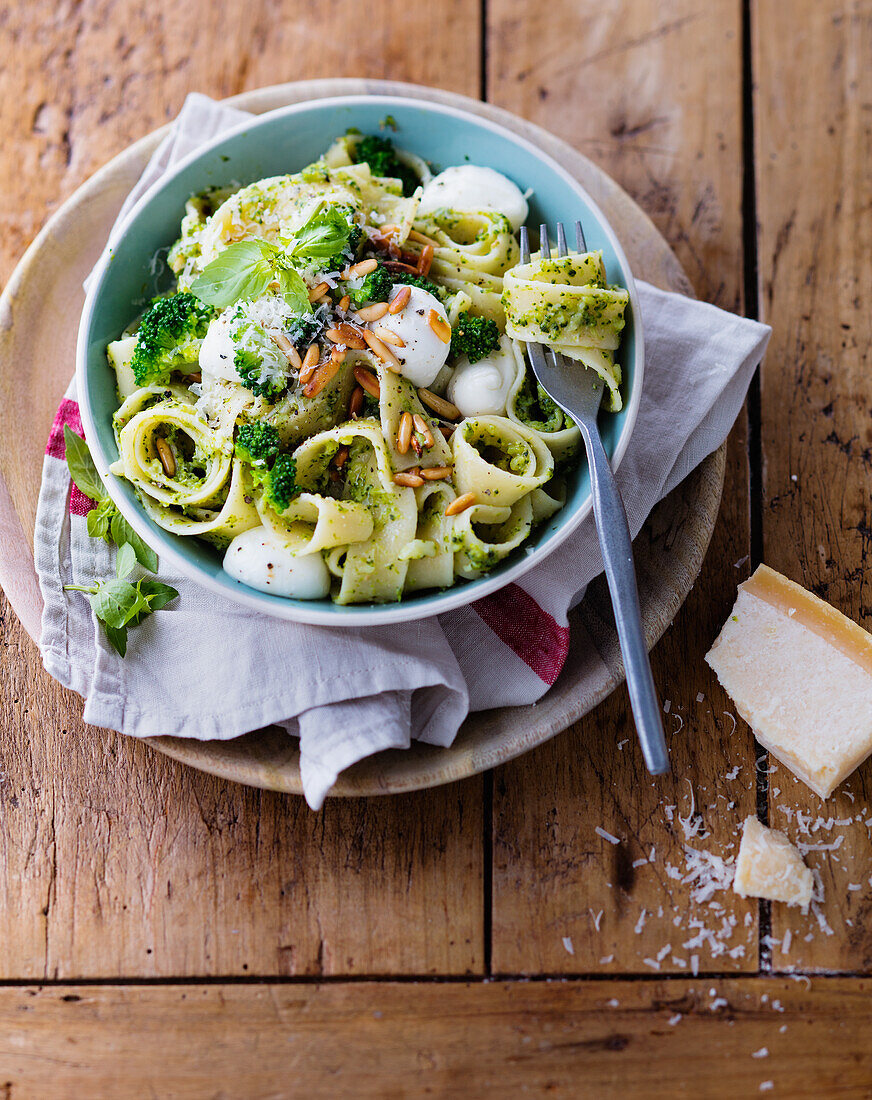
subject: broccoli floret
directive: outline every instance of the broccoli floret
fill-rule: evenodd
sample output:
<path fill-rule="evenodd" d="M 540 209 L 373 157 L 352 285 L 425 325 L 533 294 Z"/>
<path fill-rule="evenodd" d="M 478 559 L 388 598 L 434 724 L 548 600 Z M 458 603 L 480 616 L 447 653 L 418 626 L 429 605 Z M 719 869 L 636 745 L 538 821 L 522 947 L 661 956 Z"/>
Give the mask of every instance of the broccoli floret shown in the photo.
<path fill-rule="evenodd" d="M 380 266 L 366 275 L 361 286 L 356 290 L 348 289 L 348 293 L 352 304 L 359 307 L 371 302 L 383 302 L 389 299 L 394 281 L 394 277 L 384 266 Z"/>
<path fill-rule="evenodd" d="M 295 459 L 289 454 L 279 454 L 275 459 L 273 465 L 264 481 L 265 500 L 276 512 L 281 513 L 287 509 L 293 497 L 303 491 L 301 487 L 295 484 L 296 466 Z"/>
<path fill-rule="evenodd" d="M 452 331 L 450 353 L 452 357 L 466 356 L 471 364 L 486 357 L 499 346 L 499 331 L 495 322 L 491 319 L 462 314 L 456 326 Z"/>
<path fill-rule="evenodd" d="M 321 334 L 325 326 L 323 319 L 313 316 L 296 318 L 291 321 L 286 330 L 286 334 L 302 356 L 308 348 Z"/>
<path fill-rule="evenodd" d="M 443 302 L 447 296 L 446 290 L 425 277 L 416 275 L 406 272 L 397 272 L 392 275 L 393 282 L 396 284 L 403 284 L 417 287 L 428 292 Z"/>
<path fill-rule="evenodd" d="M 192 293 L 182 292 L 154 300 L 143 314 L 137 334 L 137 342 L 131 362 L 131 367 L 137 384 L 141 386 L 168 381 L 171 372 L 185 365 L 197 362 L 200 347 L 215 310 L 201 302 Z"/>
<path fill-rule="evenodd" d="M 411 196 L 420 184 L 414 171 L 399 161 L 391 139 L 371 134 L 362 138 L 354 149 L 355 160 L 359 163 L 366 162 L 375 176 L 398 179 L 402 183 L 403 195 Z"/>
<path fill-rule="evenodd" d="M 243 384 L 256 395 L 262 397 L 271 402 L 275 402 L 281 395 L 287 387 L 287 378 L 273 371 L 265 372 L 264 367 L 264 359 L 256 352 L 244 347 L 238 347 L 234 356 L 234 365 Z"/>
<path fill-rule="evenodd" d="M 241 459 L 251 465 L 262 467 L 269 466 L 279 453 L 281 441 L 277 430 L 270 425 L 262 422 L 241 424 L 238 430 L 235 445 L 235 454 Z"/>

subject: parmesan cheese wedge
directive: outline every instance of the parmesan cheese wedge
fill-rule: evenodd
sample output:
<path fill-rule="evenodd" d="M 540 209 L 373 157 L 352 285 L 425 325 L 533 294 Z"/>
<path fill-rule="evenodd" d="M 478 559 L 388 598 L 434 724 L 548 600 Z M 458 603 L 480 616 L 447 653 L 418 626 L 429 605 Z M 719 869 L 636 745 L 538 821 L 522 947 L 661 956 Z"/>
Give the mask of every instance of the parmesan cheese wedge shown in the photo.
<path fill-rule="evenodd" d="M 753 815 L 745 820 L 733 884 L 734 891 L 742 897 L 752 896 L 785 902 L 789 905 L 808 906 L 813 895 L 813 874 L 805 864 L 800 854 L 783 832 L 767 828 Z"/>
<path fill-rule="evenodd" d="M 828 798 L 836 787 L 872 753 L 872 636 L 831 606 L 763 564 L 741 586 L 732 613 L 705 659 L 762 745 L 822 798 Z"/>

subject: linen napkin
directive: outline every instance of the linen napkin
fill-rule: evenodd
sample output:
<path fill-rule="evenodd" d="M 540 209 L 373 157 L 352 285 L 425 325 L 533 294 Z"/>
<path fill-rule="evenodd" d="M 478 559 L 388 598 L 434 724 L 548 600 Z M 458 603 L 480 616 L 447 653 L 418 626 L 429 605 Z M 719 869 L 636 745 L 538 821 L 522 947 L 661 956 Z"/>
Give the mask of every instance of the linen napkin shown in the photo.
<path fill-rule="evenodd" d="M 539 567 L 495 594 L 446 615 L 391 627 L 334 629 L 267 619 L 217 597 L 162 565 L 159 576 L 181 592 L 174 610 L 156 613 L 131 632 L 125 660 L 109 647 L 82 593 L 64 591 L 66 583 L 88 583 L 112 575 L 114 550 L 87 535 L 84 518 L 91 504 L 70 481 L 65 464 L 63 426 L 82 430 L 73 384 L 59 409 L 47 447 L 35 531 L 35 561 L 45 605 L 40 650 L 48 673 L 85 697 L 84 720 L 137 737 L 164 735 L 225 740 L 273 723 L 300 739 L 302 783 L 309 806 L 318 810 L 343 768 L 386 748 L 407 748 L 413 738 L 438 746 L 449 746 L 467 713 L 498 706 L 533 704 L 555 683 L 570 645 L 567 614 L 603 567 L 592 517 Z M 618 478 L 634 537 L 655 504 L 726 439 L 769 338 L 769 328 L 640 282 L 639 293 L 646 344 L 645 380 L 638 420 Z M 191 95 L 122 209 L 119 219 L 163 172 L 201 143 L 249 116 L 199 95 Z M 591 654 L 591 675 L 602 662 Z"/>

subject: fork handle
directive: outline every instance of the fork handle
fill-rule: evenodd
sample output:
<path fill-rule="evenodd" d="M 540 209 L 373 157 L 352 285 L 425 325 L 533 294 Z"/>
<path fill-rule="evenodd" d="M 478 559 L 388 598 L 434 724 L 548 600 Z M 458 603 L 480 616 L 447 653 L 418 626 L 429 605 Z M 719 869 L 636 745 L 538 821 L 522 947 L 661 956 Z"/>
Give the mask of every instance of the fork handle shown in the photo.
<path fill-rule="evenodd" d="M 648 771 L 653 775 L 666 774 L 670 769 L 659 706 L 644 638 L 632 552 L 632 543 L 625 510 L 600 434 L 582 419 L 578 421 L 584 440 L 588 458 L 597 531 L 612 601 L 635 724 Z"/>

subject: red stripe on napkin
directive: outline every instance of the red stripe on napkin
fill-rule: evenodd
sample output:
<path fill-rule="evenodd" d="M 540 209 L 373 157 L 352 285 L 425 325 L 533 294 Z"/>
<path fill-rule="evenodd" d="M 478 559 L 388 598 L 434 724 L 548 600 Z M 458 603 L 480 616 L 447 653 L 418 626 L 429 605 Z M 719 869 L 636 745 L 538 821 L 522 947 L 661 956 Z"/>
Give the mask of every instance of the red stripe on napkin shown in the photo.
<path fill-rule="evenodd" d="M 64 426 L 69 425 L 71 430 L 84 437 L 84 433 L 78 403 L 66 398 L 60 404 L 53 423 L 46 448 L 46 455 L 65 461 L 66 453 L 64 434 Z M 75 484 L 71 483 L 69 506 L 70 515 L 86 516 L 97 504 L 82 493 Z"/>
<path fill-rule="evenodd" d="M 499 592 L 482 598 L 471 605 L 491 630 L 522 659 L 541 680 L 550 686 L 555 682 L 565 662 L 569 646 L 569 628 L 560 626 L 552 616 L 543 610 L 527 592 L 516 584 L 510 584 Z"/>
<path fill-rule="evenodd" d="M 61 403 L 56 414 L 49 437 L 45 454 L 65 461 L 66 456 L 64 434 L 64 425 L 69 425 L 71 429 L 81 436 L 84 435 L 78 403 L 65 398 Z"/>

